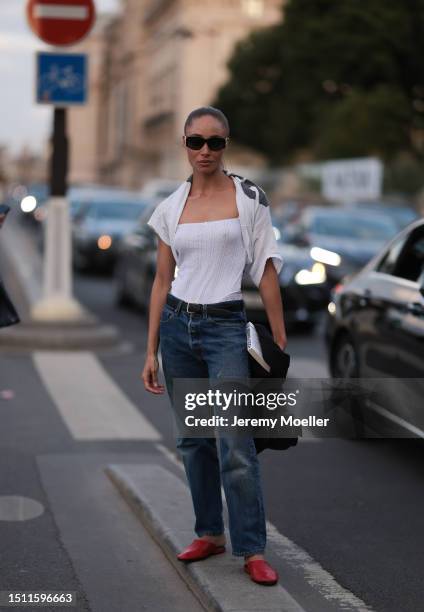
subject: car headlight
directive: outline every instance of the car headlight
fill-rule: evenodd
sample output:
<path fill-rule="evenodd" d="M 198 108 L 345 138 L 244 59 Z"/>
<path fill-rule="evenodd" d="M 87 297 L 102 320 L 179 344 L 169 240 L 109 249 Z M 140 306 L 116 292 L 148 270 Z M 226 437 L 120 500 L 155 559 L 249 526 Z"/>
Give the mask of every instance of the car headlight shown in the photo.
<path fill-rule="evenodd" d="M 33 212 L 35 209 L 37 205 L 37 201 L 35 197 L 31 195 L 26 195 L 21 201 L 20 206 L 22 211 L 26 213 Z"/>
<path fill-rule="evenodd" d="M 335 266 L 339 266 L 341 262 L 341 258 L 339 254 L 335 252 L 331 251 L 318 247 L 312 247 L 310 251 L 310 256 L 316 261 L 325 264 Z"/>
<path fill-rule="evenodd" d="M 325 282 L 327 277 L 326 272 L 325 266 L 319 262 L 315 262 L 310 270 L 306 269 L 302 269 L 297 272 L 295 276 L 295 281 L 298 285 L 302 285 L 321 284 Z"/>
<path fill-rule="evenodd" d="M 336 312 L 336 306 L 335 302 L 331 301 L 328 304 L 327 308 L 330 315 L 334 315 Z"/>
<path fill-rule="evenodd" d="M 100 250 L 106 250 L 110 248 L 112 244 L 112 238 L 111 236 L 107 234 L 102 234 L 97 240 L 97 245 Z"/>

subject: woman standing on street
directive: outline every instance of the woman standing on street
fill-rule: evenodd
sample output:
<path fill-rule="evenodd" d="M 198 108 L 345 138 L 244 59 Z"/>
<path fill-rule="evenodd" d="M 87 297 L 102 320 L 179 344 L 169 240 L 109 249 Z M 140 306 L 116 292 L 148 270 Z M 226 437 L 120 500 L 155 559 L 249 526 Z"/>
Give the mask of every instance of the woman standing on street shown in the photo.
<path fill-rule="evenodd" d="M 212 107 L 201 107 L 191 112 L 185 121 L 183 141 L 193 173 L 179 188 L 157 206 L 148 223 L 158 235 L 157 269 L 151 292 L 147 351 L 142 377 L 146 389 L 155 394 L 165 393 L 164 387 L 158 383 L 157 349 L 160 337 L 162 361 L 167 390 L 172 403 L 174 378 L 192 378 L 249 377 L 249 368 L 246 341 L 246 315 L 241 290 L 241 281 L 245 267 L 261 294 L 275 342 L 283 349 L 287 346 L 278 276 L 282 264 L 272 227 L 268 203 L 264 192 L 251 181 L 223 170 L 222 156 L 229 139 L 229 123 L 221 111 Z M 245 557 L 244 569 L 256 583 L 271 585 L 278 581 L 278 574 L 265 560 L 266 524 L 258 458 L 253 437 L 222 437 L 214 438 L 177 438 L 177 447 L 182 456 L 194 506 L 196 538 L 177 558 L 186 562 L 199 560 L 225 551 L 225 536 L 222 514 L 221 477 L 229 513 L 229 528 L 233 555 Z M 179 272 L 174 279 L 176 264 Z"/>

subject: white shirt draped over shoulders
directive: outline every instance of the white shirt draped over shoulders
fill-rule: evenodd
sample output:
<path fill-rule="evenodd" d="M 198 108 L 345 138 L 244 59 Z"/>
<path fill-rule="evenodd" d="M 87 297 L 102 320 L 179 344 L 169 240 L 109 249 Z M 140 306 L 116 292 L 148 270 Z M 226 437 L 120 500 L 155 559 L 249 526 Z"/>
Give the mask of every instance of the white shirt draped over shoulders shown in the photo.
<path fill-rule="evenodd" d="M 236 190 L 236 200 L 240 222 L 243 243 L 246 253 L 246 271 L 257 288 L 261 280 L 267 259 L 271 258 L 278 275 L 284 262 L 272 226 L 269 203 L 265 193 L 261 188 L 248 179 L 235 174 L 224 171 L 234 182 Z M 179 219 L 190 191 L 192 179 L 192 175 L 182 183 L 171 195 L 157 205 L 147 223 L 166 244 L 170 246 L 176 261 L 178 257 L 175 248 L 175 236 Z"/>

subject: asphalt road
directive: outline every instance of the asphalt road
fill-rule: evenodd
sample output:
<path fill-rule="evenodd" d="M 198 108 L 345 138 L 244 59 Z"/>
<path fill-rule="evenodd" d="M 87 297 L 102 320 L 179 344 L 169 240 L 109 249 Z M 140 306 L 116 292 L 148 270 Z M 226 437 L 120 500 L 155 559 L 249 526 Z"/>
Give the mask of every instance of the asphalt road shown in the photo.
<path fill-rule="evenodd" d="M 280 532 L 305 550 L 344 587 L 351 591 L 375 610 L 387 612 L 416 612 L 424 610 L 422 578 L 424 563 L 424 524 L 423 517 L 424 497 L 424 444 L 420 441 L 396 440 L 361 440 L 322 439 L 301 441 L 296 447 L 284 452 L 266 451 L 261 457 L 267 516 Z M 134 402 L 140 403 L 140 393 L 143 398 L 143 411 L 164 437 L 164 444 L 173 452 L 174 447 L 166 398 L 152 398 L 141 389 L 139 377 L 143 364 L 147 321 L 137 311 L 115 308 L 112 281 L 108 277 L 84 275 L 75 279 L 75 291 L 80 300 L 103 319 L 118 326 L 126 338 L 133 343 L 134 351 L 127 355 L 102 359 L 103 364 L 116 382 L 123 385 Z M 325 353 L 321 328 L 311 334 L 290 333 L 287 349 L 292 357 L 292 365 L 298 376 L 326 376 Z"/>
<path fill-rule="evenodd" d="M 56 403 L 42 382 L 35 356 L 0 354 L 0 390 L 12 391 L 12 396 L 0 396 L 0 464 L 0 590 L 66 590 L 78 593 L 78 610 L 109 612 L 125 609 L 167 611 L 171 600 L 173 610 L 201 610 L 198 603 L 103 474 L 101 467 L 107 462 L 138 462 L 146 458 L 171 470 L 185 482 L 184 474 L 172 459 L 175 448 L 167 396 L 153 397 L 144 390 L 140 375 L 143 366 L 147 323 L 138 312 L 115 307 L 112 280 L 109 276 L 76 275 L 74 282 L 76 297 L 105 322 L 117 325 L 131 348 L 127 353 L 98 356 L 99 361 L 113 382 L 161 435 L 160 445 L 148 440 L 106 439 L 71 435 L 66 415 L 61 415 Z M 424 523 L 422 518 L 423 498 L 423 443 L 416 440 L 304 440 L 286 452 L 265 451 L 261 456 L 267 518 L 281 535 L 304 550 L 340 585 L 364 602 L 368 609 L 384 612 L 424 612 L 422 580 Z M 322 332 L 319 328 L 313 335 L 290 333 L 288 347 L 296 377 L 325 377 L 326 369 Z M 332 600 L 331 586 L 326 582 L 328 607 L 319 608 L 302 600 L 306 593 L 296 593 L 296 579 L 281 573 L 282 580 L 305 609 L 315 612 L 352 609 Z M 321 576 L 305 562 L 303 570 L 311 586 L 319 585 Z M 83 384 L 81 367 L 75 374 L 75 388 Z M 270 559 L 278 569 L 280 559 Z"/>

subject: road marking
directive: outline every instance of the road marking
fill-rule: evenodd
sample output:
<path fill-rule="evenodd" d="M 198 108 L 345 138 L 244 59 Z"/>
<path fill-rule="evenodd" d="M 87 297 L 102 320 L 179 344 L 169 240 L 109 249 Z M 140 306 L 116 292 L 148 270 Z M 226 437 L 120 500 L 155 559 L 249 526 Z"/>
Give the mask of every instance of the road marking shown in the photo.
<path fill-rule="evenodd" d="M 339 609 L 351 612 L 373 612 L 373 609 L 347 589 L 338 584 L 334 577 L 316 561 L 303 549 L 281 533 L 273 524 L 267 521 L 267 541 L 272 544 L 274 553 L 300 574 L 301 579 L 305 580 L 311 588 L 319 592 L 320 595 L 331 603 L 337 605 Z"/>
<path fill-rule="evenodd" d="M 37 500 L 27 497 L 15 495 L 0 495 L 0 521 L 22 521 L 31 520 L 43 514 L 44 510 L 44 506 Z"/>
<path fill-rule="evenodd" d="M 159 451 L 167 457 L 170 462 L 171 462 L 179 468 L 184 471 L 184 467 L 181 461 L 177 456 L 177 455 L 170 450 L 164 445 L 160 443 L 156 443 L 155 446 Z"/>
<path fill-rule="evenodd" d="M 331 604 L 337 604 L 340 610 L 348 612 L 373 612 L 373 609 L 347 589 L 341 586 L 330 573 L 326 570 L 303 549 L 281 533 L 270 521 L 266 521 L 267 531 L 267 542 L 272 544 L 272 551 L 295 571 L 299 578 L 307 582 L 310 587 Z M 170 461 L 184 472 L 184 465 L 164 444 L 156 443 L 155 445 Z M 224 488 L 221 487 L 221 494 L 225 500 Z"/>
<path fill-rule="evenodd" d="M 163 437 L 127 397 L 109 375 L 95 356 L 87 351 L 36 351 L 32 355 L 36 368 L 64 421 L 74 438 L 81 440 L 127 439 L 148 440 L 159 440 Z"/>
<path fill-rule="evenodd" d="M 371 400 L 367 399 L 366 402 L 368 407 L 378 413 L 384 417 L 400 426 L 414 435 L 414 437 L 424 438 L 424 431 L 421 429 L 408 422 L 399 416 L 392 413 L 383 407 L 377 404 Z"/>
<path fill-rule="evenodd" d="M 72 6 L 61 4 L 52 4 L 48 5 L 44 4 L 35 4 L 33 11 L 33 17 L 40 19 L 53 19 L 76 20 L 84 20 L 88 19 L 89 13 L 88 7 L 84 6 Z"/>

